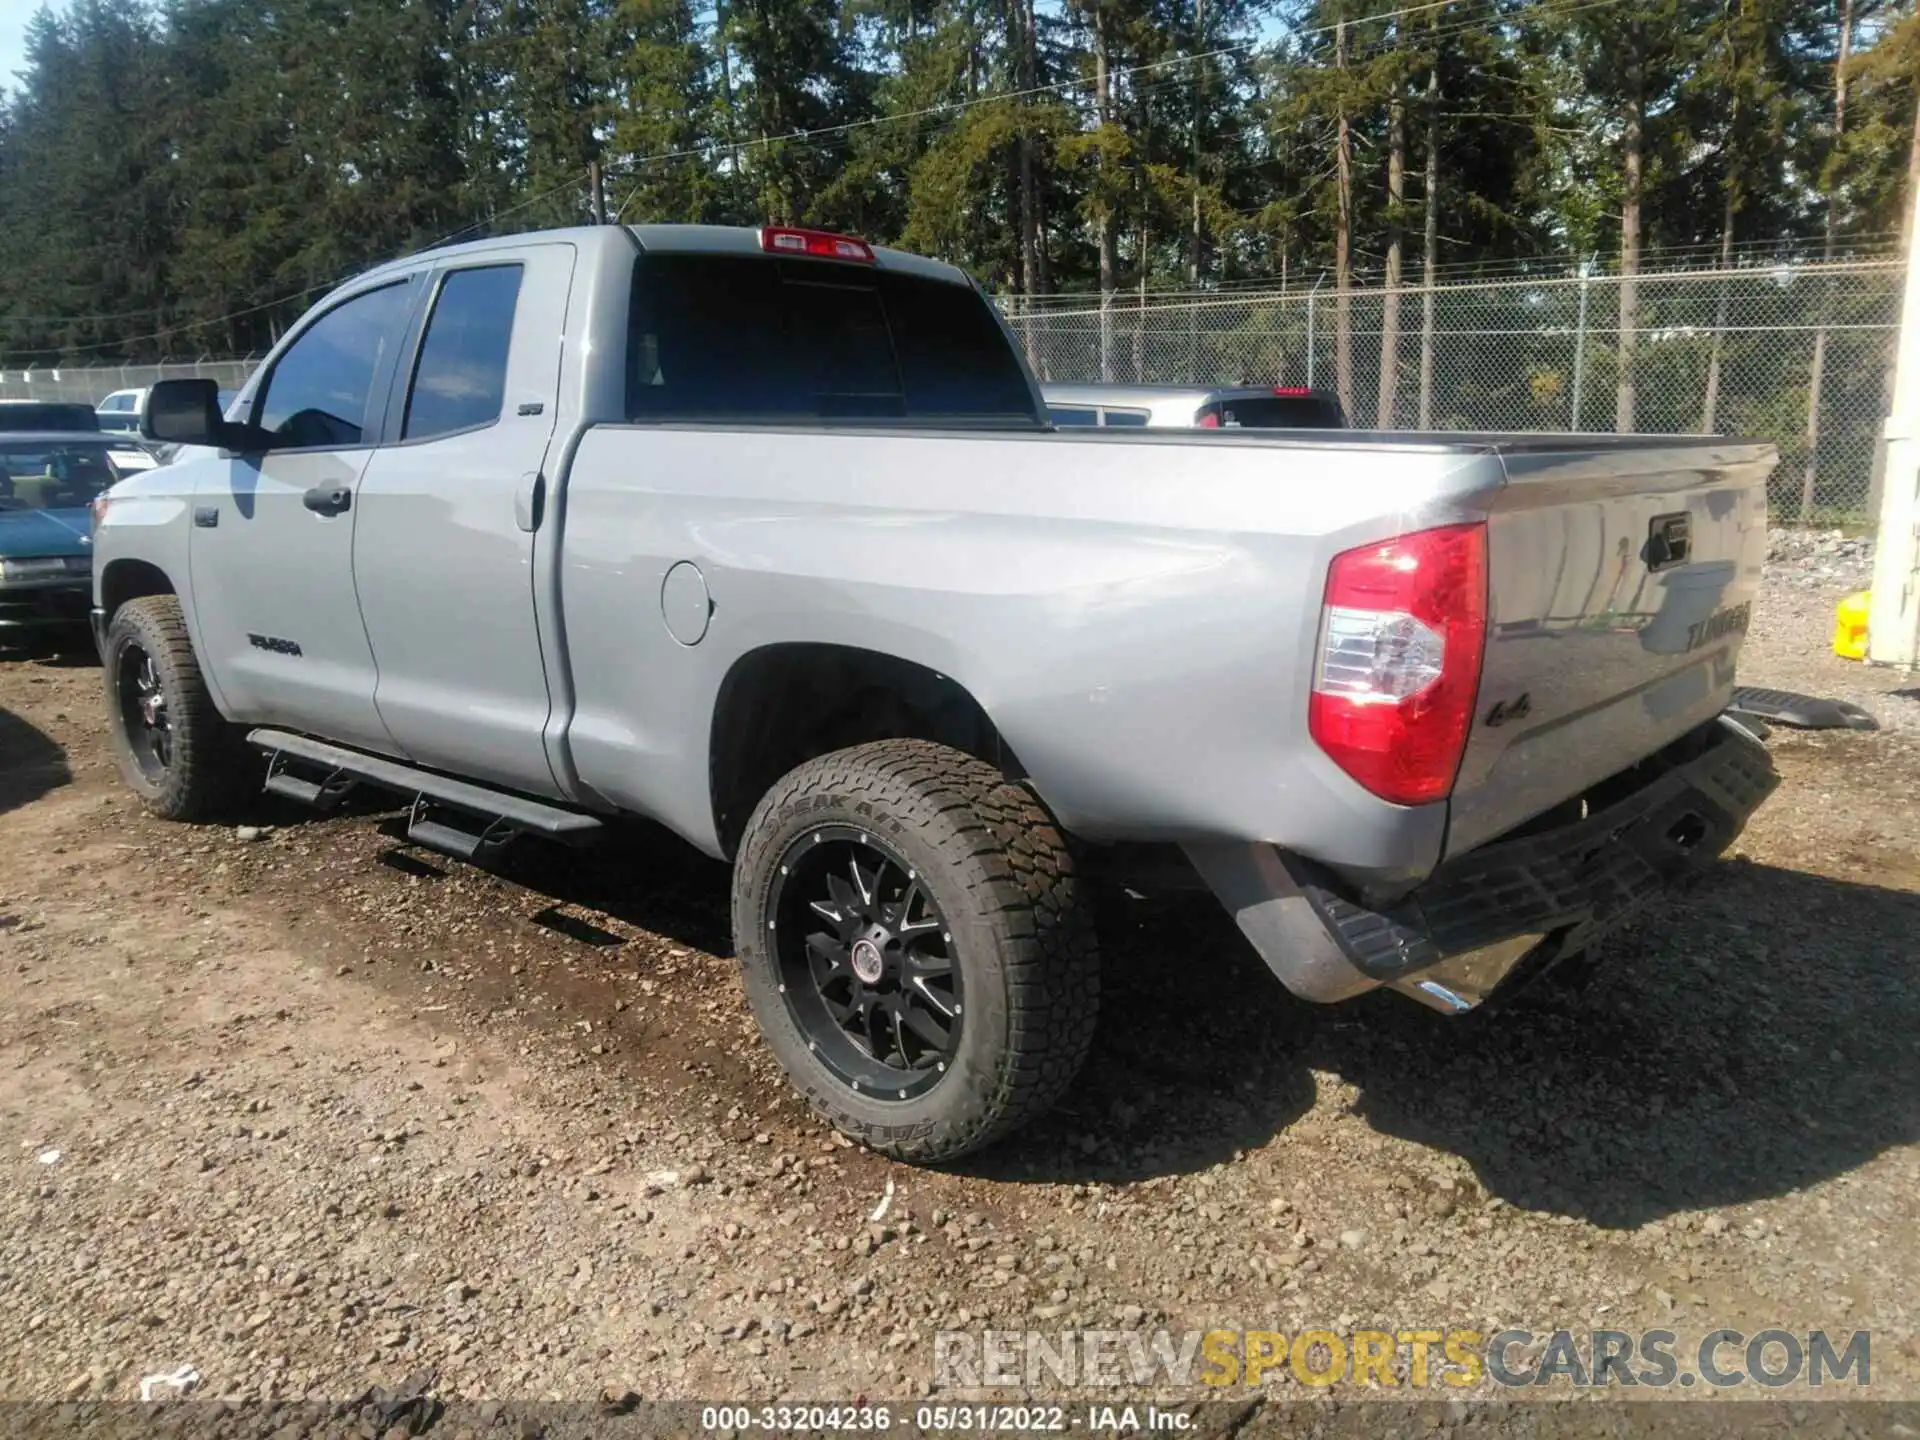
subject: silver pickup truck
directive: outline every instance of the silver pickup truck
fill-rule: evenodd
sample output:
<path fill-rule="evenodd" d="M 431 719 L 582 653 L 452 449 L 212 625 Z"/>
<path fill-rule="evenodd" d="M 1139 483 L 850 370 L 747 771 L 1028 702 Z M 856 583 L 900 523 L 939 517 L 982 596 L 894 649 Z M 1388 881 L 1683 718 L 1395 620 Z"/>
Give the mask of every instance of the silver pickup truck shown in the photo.
<path fill-rule="evenodd" d="M 374 270 L 333 292 L 284 338 L 223 418 L 211 382 L 162 382 L 147 399 L 145 434 L 188 447 L 174 465 L 118 484 L 96 508 L 95 622 L 124 777 L 159 816 L 200 821 L 265 788 L 323 806 L 360 784 L 403 796 L 414 841 L 481 860 L 518 835 L 619 844 L 621 820 L 645 816 L 733 866 L 734 935 L 746 998 L 793 1083 L 846 1134 L 906 1159 L 948 1158 L 1004 1134 L 1058 1098 L 1087 1051 L 1101 989 L 1088 896 L 1100 880 L 1149 875 L 1211 888 L 1286 987 L 1322 1003 L 1388 985 L 1448 1012 L 1574 950 L 1722 852 L 1775 783 L 1765 750 L 1723 714 L 1765 551 L 1768 447 L 1709 439 L 1050 428 L 1036 387 L 988 300 L 956 269 L 819 231 L 634 226 L 535 234 L 438 250 Z"/>

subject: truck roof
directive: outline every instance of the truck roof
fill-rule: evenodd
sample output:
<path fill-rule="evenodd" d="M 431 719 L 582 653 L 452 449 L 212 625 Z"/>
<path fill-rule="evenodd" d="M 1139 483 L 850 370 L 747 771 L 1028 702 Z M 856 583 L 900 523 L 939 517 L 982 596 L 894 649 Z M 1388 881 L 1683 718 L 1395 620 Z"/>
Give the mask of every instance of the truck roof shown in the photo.
<path fill-rule="evenodd" d="M 539 241 L 561 240 L 586 247 L 606 244 L 623 230 L 642 250 L 663 253 L 691 253 L 764 255 L 758 227 L 687 224 L 645 224 L 620 226 L 577 226 L 519 233 L 427 249 L 374 267 L 353 278 L 355 283 L 379 275 L 413 269 L 423 261 L 495 253 Z M 970 286 L 969 276 L 958 267 L 907 252 L 873 245 L 874 262 L 884 269 Z"/>

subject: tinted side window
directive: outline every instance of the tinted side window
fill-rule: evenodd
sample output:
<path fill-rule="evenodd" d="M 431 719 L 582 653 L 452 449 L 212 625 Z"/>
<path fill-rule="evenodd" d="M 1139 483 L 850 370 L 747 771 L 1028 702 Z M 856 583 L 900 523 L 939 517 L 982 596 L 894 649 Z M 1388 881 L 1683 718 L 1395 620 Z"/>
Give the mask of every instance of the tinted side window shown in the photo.
<path fill-rule="evenodd" d="M 402 438 L 419 439 L 491 424 L 498 419 L 503 404 L 510 342 L 523 268 L 517 264 L 453 271 L 442 282 L 422 343 L 408 400 Z"/>
<path fill-rule="evenodd" d="M 630 344 L 629 413 L 635 419 L 911 422 L 1033 426 L 1038 423 L 1027 381 L 986 302 L 968 287 L 849 264 L 736 256 L 661 254 L 642 258 L 637 272 Z"/>
<path fill-rule="evenodd" d="M 1098 414 L 1096 409 L 1064 406 L 1050 407 L 1050 417 L 1055 426 L 1096 426 Z"/>
<path fill-rule="evenodd" d="M 1148 425 L 1150 417 L 1149 411 L 1140 410 L 1107 408 L 1103 412 L 1103 423 L 1110 427 L 1143 427 Z"/>
<path fill-rule="evenodd" d="M 276 448 L 360 445 L 371 388 L 387 345 L 392 343 L 407 311 L 408 287 L 403 281 L 347 299 L 308 327 L 276 363 L 255 403 L 255 423 L 272 434 Z"/>

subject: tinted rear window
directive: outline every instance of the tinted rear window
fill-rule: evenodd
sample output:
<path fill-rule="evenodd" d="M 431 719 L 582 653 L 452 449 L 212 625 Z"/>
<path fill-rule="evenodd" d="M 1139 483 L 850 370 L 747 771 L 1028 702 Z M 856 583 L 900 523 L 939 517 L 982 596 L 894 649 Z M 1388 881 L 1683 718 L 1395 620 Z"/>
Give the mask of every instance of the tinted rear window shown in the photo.
<path fill-rule="evenodd" d="M 1322 396 L 1254 396 L 1219 402 L 1220 423 L 1223 428 L 1282 428 L 1305 429 L 1346 428 L 1346 422 L 1337 402 Z"/>
<path fill-rule="evenodd" d="M 452 271 L 444 279 L 422 342 L 403 429 L 403 439 L 420 439 L 490 425 L 500 417 L 506 384 L 510 344 L 523 266 L 515 264 Z"/>
<path fill-rule="evenodd" d="M 629 414 L 635 420 L 683 419 L 773 423 L 806 422 L 1035 427 L 1039 423 L 1026 377 L 986 301 L 969 287 L 860 265 L 736 256 L 664 254 L 646 256 L 638 263 L 630 339 Z"/>
<path fill-rule="evenodd" d="M 23 402 L 0 404 L 0 430 L 33 431 L 97 432 L 100 428 L 97 414 L 90 405 L 56 402 Z"/>

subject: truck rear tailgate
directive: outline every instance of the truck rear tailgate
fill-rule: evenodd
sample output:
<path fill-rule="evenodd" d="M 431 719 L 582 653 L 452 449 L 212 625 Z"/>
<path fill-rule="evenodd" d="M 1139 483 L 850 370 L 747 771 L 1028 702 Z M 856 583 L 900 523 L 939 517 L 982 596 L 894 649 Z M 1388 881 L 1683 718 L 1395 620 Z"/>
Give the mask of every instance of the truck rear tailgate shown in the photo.
<path fill-rule="evenodd" d="M 1725 707 L 1734 685 L 1735 663 L 1750 617 L 1767 551 L 1765 481 L 1776 460 L 1772 447 L 1711 438 L 1546 436 L 1496 440 L 1508 483 L 1487 496 L 1489 617 L 1477 711 L 1452 798 L 1446 853 L 1461 854 L 1553 808 L 1650 755 Z"/>

